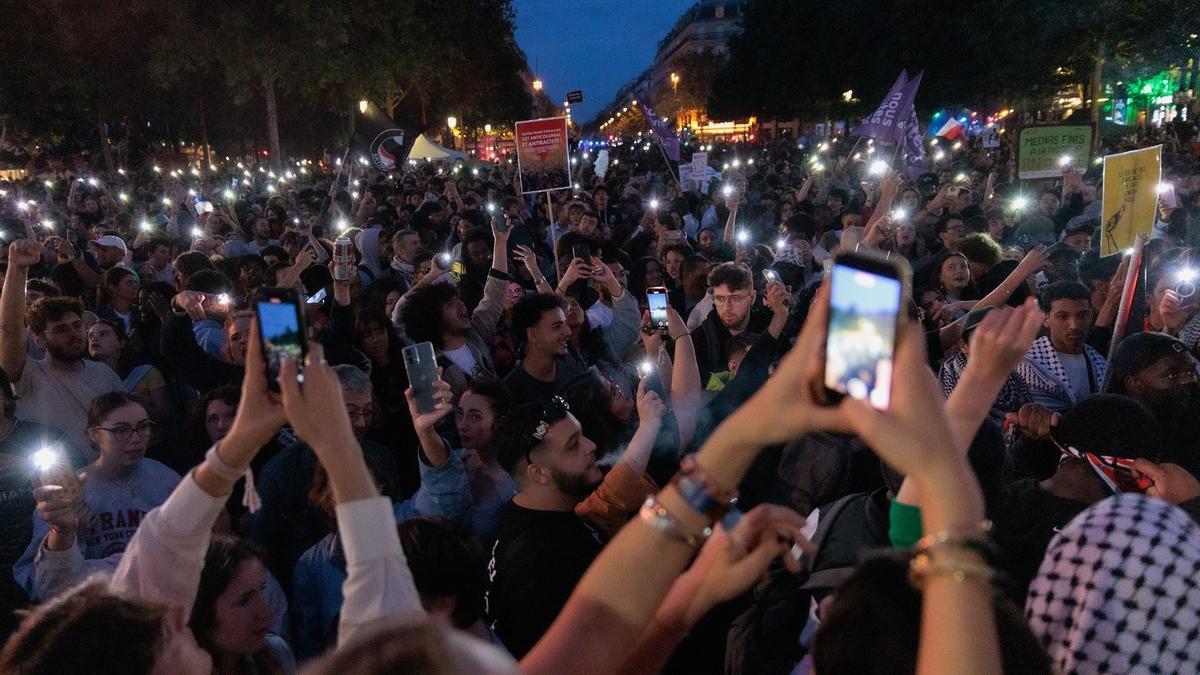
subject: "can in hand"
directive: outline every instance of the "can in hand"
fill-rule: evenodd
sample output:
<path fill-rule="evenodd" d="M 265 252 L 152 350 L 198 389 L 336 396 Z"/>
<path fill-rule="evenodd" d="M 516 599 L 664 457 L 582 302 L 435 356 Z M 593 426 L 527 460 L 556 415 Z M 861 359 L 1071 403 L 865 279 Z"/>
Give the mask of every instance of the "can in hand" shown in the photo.
<path fill-rule="evenodd" d="M 351 246 L 351 242 L 349 238 L 345 236 L 339 236 L 334 243 L 333 261 L 334 265 L 332 274 L 335 281 L 348 281 L 352 278 L 354 267 L 354 258 Z"/>

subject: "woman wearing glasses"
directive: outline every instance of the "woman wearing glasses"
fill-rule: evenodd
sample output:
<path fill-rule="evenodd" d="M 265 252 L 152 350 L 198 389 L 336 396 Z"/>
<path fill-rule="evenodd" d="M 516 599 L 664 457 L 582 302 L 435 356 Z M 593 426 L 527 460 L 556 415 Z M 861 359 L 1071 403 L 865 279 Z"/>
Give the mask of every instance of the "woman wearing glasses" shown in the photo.
<path fill-rule="evenodd" d="M 92 400 L 88 417 L 88 437 L 100 458 L 80 471 L 84 503 L 62 507 L 62 501 L 52 498 L 54 490 L 48 477 L 57 473 L 52 469 L 38 469 L 47 476 L 35 476 L 37 505 L 32 541 L 14 568 L 14 576 L 34 600 L 46 600 L 96 572 L 111 573 L 116 567 L 125 548 L 146 513 L 166 500 L 181 478 L 177 473 L 161 463 L 145 457 L 154 425 L 142 404 L 130 394 L 114 390 Z"/>

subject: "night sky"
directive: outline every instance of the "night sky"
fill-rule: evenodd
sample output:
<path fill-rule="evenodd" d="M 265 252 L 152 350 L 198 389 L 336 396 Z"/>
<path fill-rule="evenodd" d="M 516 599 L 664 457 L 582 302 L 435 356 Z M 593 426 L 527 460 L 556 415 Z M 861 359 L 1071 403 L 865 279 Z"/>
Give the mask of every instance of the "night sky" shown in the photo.
<path fill-rule="evenodd" d="M 543 79 L 546 92 L 554 102 L 561 103 L 567 90 L 583 89 L 584 103 L 572 106 L 573 118 L 579 123 L 587 123 L 610 101 L 620 87 L 652 63 L 658 44 L 683 12 L 694 4 L 696 0 L 515 0 L 518 45 L 526 52 L 531 69 Z"/>

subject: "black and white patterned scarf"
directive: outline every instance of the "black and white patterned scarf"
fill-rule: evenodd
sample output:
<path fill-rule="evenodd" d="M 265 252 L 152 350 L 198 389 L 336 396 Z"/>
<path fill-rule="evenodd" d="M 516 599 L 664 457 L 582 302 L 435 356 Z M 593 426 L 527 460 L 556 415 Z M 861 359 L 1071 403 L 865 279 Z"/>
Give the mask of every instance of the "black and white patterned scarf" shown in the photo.
<path fill-rule="evenodd" d="M 1164 501 L 1137 494 L 1122 494 L 1099 502 L 1074 518 L 1052 541 L 1026 599 L 1026 616 L 1060 673 L 1200 673 L 1200 528 L 1181 510 Z"/>
<path fill-rule="evenodd" d="M 1072 406 L 1076 403 L 1074 389 L 1049 336 L 1041 336 L 1033 342 L 1024 359 L 1017 369 L 1018 374 L 1035 396 L 1039 393 L 1056 396 Z M 1105 357 L 1092 347 L 1085 345 L 1084 354 L 1090 363 L 1091 373 L 1097 390 L 1103 381 L 1107 365 Z"/>

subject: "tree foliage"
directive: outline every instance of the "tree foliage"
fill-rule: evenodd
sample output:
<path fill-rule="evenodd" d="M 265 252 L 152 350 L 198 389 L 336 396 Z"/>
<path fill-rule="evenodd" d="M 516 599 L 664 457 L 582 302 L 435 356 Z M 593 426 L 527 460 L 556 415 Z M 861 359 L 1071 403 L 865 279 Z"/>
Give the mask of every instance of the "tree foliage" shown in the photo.
<path fill-rule="evenodd" d="M 402 119 L 435 121 L 453 113 L 469 125 L 475 120 L 499 123 L 527 116 L 532 102 L 520 75 L 527 67 L 524 55 L 515 44 L 511 0 L 462 0 L 450 3 L 423 0 L 96 0 L 86 4 L 64 0 L 0 0 L 7 20 L 0 22 L 0 120 L 34 137 L 48 137 L 124 117 L 165 120 L 174 128 L 195 130 L 203 107 L 213 141 L 264 134 L 264 97 L 268 86 L 278 98 L 280 126 L 294 135 L 348 131 L 349 118 L 360 98 L 372 99 Z"/>

